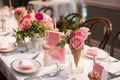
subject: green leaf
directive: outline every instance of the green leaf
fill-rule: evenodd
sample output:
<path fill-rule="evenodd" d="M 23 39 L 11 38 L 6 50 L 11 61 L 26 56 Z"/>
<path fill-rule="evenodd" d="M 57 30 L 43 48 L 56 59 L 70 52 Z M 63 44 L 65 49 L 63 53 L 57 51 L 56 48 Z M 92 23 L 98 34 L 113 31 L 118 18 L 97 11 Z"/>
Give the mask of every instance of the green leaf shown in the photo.
<path fill-rule="evenodd" d="M 61 46 L 63 48 L 65 46 L 66 42 L 67 41 L 61 40 L 61 42 L 60 42 L 55 46 Z"/>
<path fill-rule="evenodd" d="M 64 26 L 63 29 L 63 30 L 66 35 L 67 30 L 66 26 Z"/>
<path fill-rule="evenodd" d="M 75 31 L 75 30 L 79 29 L 79 25 L 76 23 L 75 23 L 71 26 L 71 30 Z"/>

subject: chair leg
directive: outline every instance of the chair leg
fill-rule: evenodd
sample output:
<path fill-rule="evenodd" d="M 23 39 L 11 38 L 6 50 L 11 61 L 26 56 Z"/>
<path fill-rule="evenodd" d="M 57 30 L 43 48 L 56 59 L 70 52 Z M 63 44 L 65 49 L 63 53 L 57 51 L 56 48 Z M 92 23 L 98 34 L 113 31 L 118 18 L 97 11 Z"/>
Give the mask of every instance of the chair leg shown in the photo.
<path fill-rule="evenodd" d="M 4 75 L 0 72 L 0 80 L 7 80 Z"/>

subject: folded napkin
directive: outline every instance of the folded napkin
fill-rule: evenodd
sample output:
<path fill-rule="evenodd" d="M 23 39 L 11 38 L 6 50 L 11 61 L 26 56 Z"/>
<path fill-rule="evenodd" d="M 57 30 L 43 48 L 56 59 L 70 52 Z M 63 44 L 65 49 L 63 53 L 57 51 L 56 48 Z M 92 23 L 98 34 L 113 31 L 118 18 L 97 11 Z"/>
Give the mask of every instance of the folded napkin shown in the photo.
<path fill-rule="evenodd" d="M 19 62 L 19 68 L 23 70 L 27 70 L 32 69 L 34 65 L 33 64 L 30 60 L 22 60 L 22 58 Z"/>
<path fill-rule="evenodd" d="M 94 47 L 91 47 L 86 50 L 86 54 L 94 56 L 97 56 L 99 52 L 98 48 Z"/>
<path fill-rule="evenodd" d="M 0 50 L 4 50 L 8 48 L 9 46 L 9 45 L 6 39 L 2 37 L 0 37 Z"/>

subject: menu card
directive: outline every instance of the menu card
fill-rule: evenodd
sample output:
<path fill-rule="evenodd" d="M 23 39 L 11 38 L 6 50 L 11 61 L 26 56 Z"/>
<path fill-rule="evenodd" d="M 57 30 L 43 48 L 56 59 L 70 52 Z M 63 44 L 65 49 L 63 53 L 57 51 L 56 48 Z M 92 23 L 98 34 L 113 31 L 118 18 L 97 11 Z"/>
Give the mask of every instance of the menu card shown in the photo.
<path fill-rule="evenodd" d="M 56 46 L 59 41 L 60 43 L 62 34 L 61 32 L 54 31 L 48 30 L 45 32 L 46 44 L 50 46 L 50 49 L 49 54 L 51 55 L 52 59 L 58 60 L 59 62 L 64 63 L 65 61 L 65 48 L 63 48 Z"/>
<path fill-rule="evenodd" d="M 95 63 L 94 66 L 94 70 L 98 72 L 100 76 L 101 79 L 99 80 L 109 80 L 107 78 L 107 74 L 104 68 L 104 67 L 99 64 Z"/>

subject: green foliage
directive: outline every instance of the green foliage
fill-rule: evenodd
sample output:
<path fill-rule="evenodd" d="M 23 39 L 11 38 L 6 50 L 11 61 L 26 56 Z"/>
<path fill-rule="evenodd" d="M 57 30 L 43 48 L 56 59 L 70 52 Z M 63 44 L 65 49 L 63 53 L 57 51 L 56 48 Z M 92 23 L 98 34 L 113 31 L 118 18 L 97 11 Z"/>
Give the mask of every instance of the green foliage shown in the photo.
<path fill-rule="evenodd" d="M 61 46 L 63 48 L 67 42 L 69 45 L 69 42 L 72 36 L 70 35 L 66 35 L 66 34 L 68 30 L 65 26 L 63 29 L 63 31 L 65 35 L 61 37 L 63 38 L 62 39 L 57 45 L 57 46 Z M 69 30 L 74 31 L 78 29 L 79 29 L 79 25 L 76 23 L 75 23 L 72 25 L 71 26 Z"/>
<path fill-rule="evenodd" d="M 61 42 L 60 42 L 55 46 L 61 46 L 63 48 L 65 46 L 66 42 L 67 41 L 61 40 Z"/>
<path fill-rule="evenodd" d="M 14 30 L 16 29 L 12 30 L 16 33 L 13 35 L 16 39 L 16 43 L 17 42 L 21 40 L 23 40 L 24 42 L 25 38 L 26 37 L 32 37 L 35 33 L 39 33 L 40 38 L 41 37 L 45 37 L 44 36 L 45 29 L 46 30 L 50 28 L 46 26 L 42 27 L 41 28 L 37 22 L 33 22 L 30 28 L 29 28 L 25 30 Z"/>
<path fill-rule="evenodd" d="M 79 25 L 76 23 L 74 23 L 70 28 L 70 30 L 74 31 L 78 29 L 79 29 Z"/>

